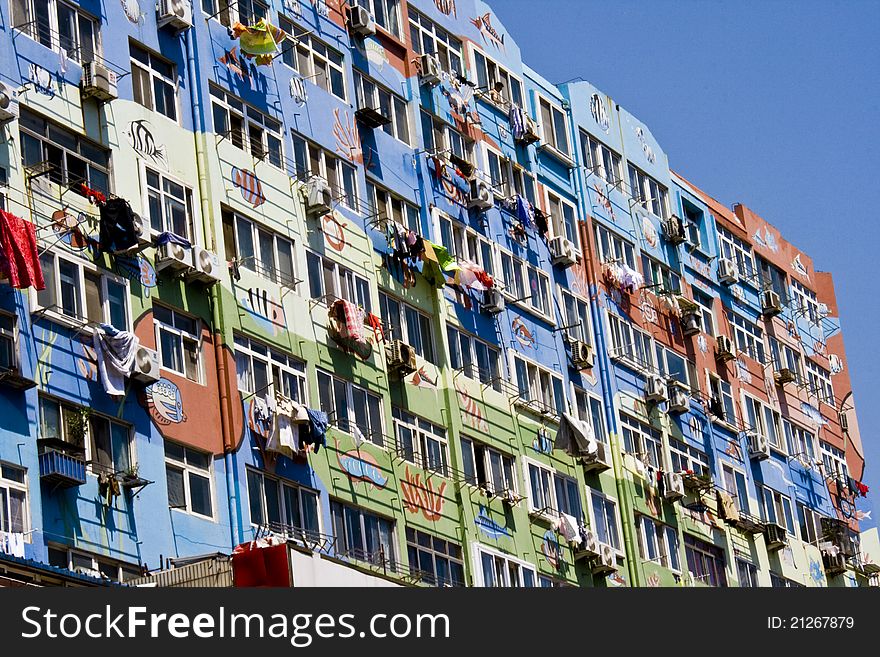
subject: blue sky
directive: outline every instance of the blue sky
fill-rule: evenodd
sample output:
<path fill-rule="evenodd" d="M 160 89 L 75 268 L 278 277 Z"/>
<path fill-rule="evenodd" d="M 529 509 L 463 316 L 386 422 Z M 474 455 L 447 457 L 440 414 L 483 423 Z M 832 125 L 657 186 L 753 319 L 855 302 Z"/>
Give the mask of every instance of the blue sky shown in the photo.
<path fill-rule="evenodd" d="M 880 257 L 880 133 L 877 123 L 880 113 L 880 1 L 852 0 L 848 2 L 763 0 L 730 2 L 642 0 L 488 0 L 499 18 L 521 49 L 524 61 L 550 81 L 559 83 L 582 75 L 646 123 L 668 155 L 671 167 L 728 206 L 740 201 L 778 227 L 787 239 L 812 256 L 816 269 L 833 272 L 862 437 L 868 461 L 866 478 L 872 507 L 880 492 L 880 442 L 873 433 L 880 421 L 880 358 L 872 345 L 880 314 L 880 278 L 869 264 Z"/>

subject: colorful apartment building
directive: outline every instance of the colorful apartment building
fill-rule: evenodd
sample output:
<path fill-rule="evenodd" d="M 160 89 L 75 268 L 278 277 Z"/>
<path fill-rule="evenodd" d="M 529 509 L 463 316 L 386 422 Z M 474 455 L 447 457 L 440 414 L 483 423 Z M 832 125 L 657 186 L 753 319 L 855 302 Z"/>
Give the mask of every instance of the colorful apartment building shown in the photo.
<path fill-rule="evenodd" d="M 477 0 L 339 0 L 139 1 L 12 0 L 3 4 L 0 46 L 0 245 L 7 268 L 40 269 L 45 288 L 11 277 L 0 289 L 0 582 L 231 584 L 233 567 L 266 546 L 282 554 L 280 580 L 294 586 L 862 586 L 876 581 L 877 568 L 859 546 L 859 521 L 865 507 L 864 459 L 831 276 L 744 205 L 729 209 L 676 173 L 648 127 L 587 81 L 553 85 L 523 62 L 516 44 L 489 6 Z M 112 337 L 130 347 L 121 381 L 105 345 Z M 35 226 L 35 246 L 27 249 L 28 226 Z"/>

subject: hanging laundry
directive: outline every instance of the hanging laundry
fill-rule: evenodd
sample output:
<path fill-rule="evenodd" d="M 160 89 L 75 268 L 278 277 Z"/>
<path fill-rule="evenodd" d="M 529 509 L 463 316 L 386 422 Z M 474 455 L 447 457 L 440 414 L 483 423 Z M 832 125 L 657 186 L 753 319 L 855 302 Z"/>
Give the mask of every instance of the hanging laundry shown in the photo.
<path fill-rule="evenodd" d="M 186 248 L 192 248 L 192 243 L 186 239 L 172 232 L 163 232 L 156 237 L 156 247 L 161 246 L 167 243 L 172 243 L 180 245 Z"/>
<path fill-rule="evenodd" d="M 266 449 L 283 455 L 291 459 L 301 455 L 299 436 L 299 425 L 293 421 L 297 411 L 292 400 L 278 393 L 274 399 L 275 407 L 271 432 L 266 444 Z"/>
<path fill-rule="evenodd" d="M 262 423 L 270 421 L 271 412 L 266 399 L 258 396 L 254 398 L 253 405 L 253 415 L 256 422 Z"/>
<path fill-rule="evenodd" d="M 306 409 L 309 420 L 307 424 L 303 424 L 300 431 L 300 440 L 301 444 L 310 445 L 315 445 L 315 452 L 316 454 L 321 446 L 326 446 L 326 431 L 329 424 L 327 414 L 322 411 L 311 409 Z"/>
<path fill-rule="evenodd" d="M 867 497 L 867 493 L 869 492 L 869 488 L 866 484 L 857 481 L 856 483 L 859 493 L 861 497 Z"/>
<path fill-rule="evenodd" d="M 134 213 L 129 203 L 124 199 L 115 197 L 108 200 L 100 206 L 100 219 L 99 242 L 101 250 L 111 253 L 123 252 L 137 246 L 137 236 L 134 223 Z"/>
<path fill-rule="evenodd" d="M 18 289 L 33 287 L 38 290 L 46 289 L 37 246 L 36 229 L 32 223 L 0 209 L 0 278 L 8 279 L 9 286 Z"/>
<path fill-rule="evenodd" d="M 25 558 L 25 551 L 24 534 L 20 532 L 8 532 L 0 531 L 0 552 L 13 556 L 21 558 Z"/>
<path fill-rule="evenodd" d="M 355 444 L 359 448 L 366 440 L 366 439 L 361 430 L 357 424 L 351 424 L 351 429 Z"/>
<path fill-rule="evenodd" d="M 96 355 L 98 369 L 104 390 L 111 396 L 121 396 L 125 394 L 125 379 L 134 370 L 137 351 L 140 343 L 138 338 L 133 332 L 121 331 L 110 325 L 102 324 L 95 331 L 93 337 L 93 345 Z"/>
<path fill-rule="evenodd" d="M 592 430 L 588 433 L 586 429 L 587 425 L 568 413 L 564 413 L 560 419 L 559 429 L 556 435 L 554 443 L 554 449 L 559 449 L 574 457 L 589 457 L 596 454 L 598 446 L 594 436 L 592 436 Z"/>
<path fill-rule="evenodd" d="M 366 323 L 373 331 L 374 338 L 377 343 L 384 342 L 385 339 L 383 325 L 380 317 L 372 313 L 368 313 L 366 316 Z"/>
<path fill-rule="evenodd" d="M 524 113 L 521 107 L 512 103 L 509 112 L 508 117 L 512 135 L 513 135 L 514 139 L 519 140 L 525 132 L 525 126 Z"/>
<path fill-rule="evenodd" d="M 535 224 L 535 212 L 531 202 L 520 195 L 516 195 L 516 209 L 515 214 L 525 228 L 532 229 Z"/>
<path fill-rule="evenodd" d="M 96 205 L 103 205 L 107 201 L 106 196 L 101 192 L 91 188 L 84 182 L 81 183 L 73 189 L 77 192 L 88 199 L 91 204 Z"/>
<path fill-rule="evenodd" d="M 737 522 L 740 518 L 738 508 L 732 496 L 725 491 L 718 489 L 717 492 L 717 499 L 719 516 L 723 519 L 732 522 Z"/>
<path fill-rule="evenodd" d="M 433 251 L 436 257 L 438 263 L 441 269 L 446 272 L 458 270 L 459 266 L 446 247 L 434 244 L 433 247 Z"/>
<path fill-rule="evenodd" d="M 336 328 L 341 339 L 359 342 L 364 341 L 364 323 L 365 315 L 363 310 L 359 308 L 349 301 L 344 299 L 337 299 L 330 308 L 330 314 L 332 318 L 336 320 Z"/>
<path fill-rule="evenodd" d="M 580 544 L 582 539 L 581 538 L 577 522 L 573 516 L 565 513 L 560 513 L 558 531 L 568 543 Z"/>
<path fill-rule="evenodd" d="M 231 29 L 233 37 L 238 39 L 241 52 L 247 58 L 253 58 L 256 65 L 270 65 L 279 50 L 279 45 L 286 37 L 286 32 L 274 26 L 263 18 L 256 23 L 250 26 L 246 26 L 241 23 L 235 23 Z"/>

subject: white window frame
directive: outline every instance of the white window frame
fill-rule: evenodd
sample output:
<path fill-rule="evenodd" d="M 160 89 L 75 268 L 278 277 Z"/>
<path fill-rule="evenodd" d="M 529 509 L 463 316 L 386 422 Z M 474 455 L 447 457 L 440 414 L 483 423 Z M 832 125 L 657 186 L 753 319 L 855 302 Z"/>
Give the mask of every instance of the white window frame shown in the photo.
<path fill-rule="evenodd" d="M 770 448 L 783 454 L 787 453 L 780 412 L 755 396 L 742 391 L 742 410 L 744 423 L 748 422 L 748 427 L 764 437 Z"/>
<path fill-rule="evenodd" d="M 323 369 L 317 369 L 318 385 L 319 392 L 317 402 L 329 418 L 330 424 L 340 431 L 353 435 L 350 425 L 356 425 L 366 440 L 378 447 L 386 448 L 386 437 L 384 431 L 384 403 L 381 396 L 363 387 Z M 378 427 L 363 424 L 364 418 L 355 417 L 353 396 L 355 392 L 364 395 L 368 414 L 372 413 L 370 409 L 370 398 L 378 402 L 378 408 L 374 406 L 373 411 L 377 412 Z M 340 418 L 336 406 L 336 383 L 345 385 L 346 405 L 348 412 L 347 417 Z M 320 382 L 322 376 L 329 378 L 332 387 L 330 391 L 333 408 L 325 408 L 320 398 Z M 342 419 L 346 426 L 340 426 L 340 419 Z"/>
<path fill-rule="evenodd" d="M 252 527 L 269 527 L 274 532 L 279 532 L 289 539 L 308 542 L 310 538 L 319 536 L 322 532 L 322 519 L 321 496 L 319 491 L 305 486 L 297 482 L 274 475 L 247 465 L 245 488 L 247 489 L 249 518 Z M 287 522 L 288 517 L 292 517 L 293 512 L 287 509 L 288 496 L 285 489 L 296 490 L 297 511 L 302 525 L 306 516 L 303 495 L 307 494 L 314 497 L 316 514 L 315 519 L 317 526 L 313 528 L 299 527 Z M 268 504 L 266 496 L 266 480 L 274 482 L 277 486 L 279 511 L 282 521 L 279 527 L 271 527 L 268 517 Z M 259 477 L 259 483 L 261 498 L 259 502 L 263 523 L 254 522 L 252 507 L 251 477 Z"/>
<path fill-rule="evenodd" d="M 796 377 L 796 382 L 800 385 L 804 380 L 804 375 L 803 360 L 799 351 L 794 347 L 783 342 L 774 336 L 768 336 L 771 362 L 775 365 L 777 371 L 782 368 L 787 368 L 794 372 Z"/>
<path fill-rule="evenodd" d="M 231 27 L 234 23 L 240 22 L 246 25 L 251 25 L 261 18 L 269 20 L 269 5 L 259 0 L 206 0 L 202 0 L 202 9 L 205 15 L 210 17 L 227 27 Z M 263 10 L 259 12 L 254 11 L 255 7 Z M 249 10 L 243 10 L 246 5 Z"/>
<path fill-rule="evenodd" d="M 593 331 L 589 300 L 560 285 L 558 289 L 562 324 L 565 328 L 564 335 L 568 341 L 578 340 L 587 344 L 593 345 Z M 579 316 L 573 318 L 572 312 Z"/>
<path fill-rule="evenodd" d="M 624 239 L 601 224 L 596 223 L 595 227 L 597 252 L 601 263 L 611 263 L 618 262 L 626 265 L 631 269 L 636 271 L 635 247 L 632 243 Z"/>
<path fill-rule="evenodd" d="M 502 388 L 501 378 L 503 377 L 503 358 L 499 347 L 470 334 L 451 324 L 447 324 L 446 338 L 448 342 L 449 366 L 463 374 L 467 378 L 491 385 L 493 389 L 500 392 Z M 487 357 L 490 361 L 490 369 L 486 371 L 479 367 L 478 346 L 486 350 Z M 453 351 L 457 352 L 462 362 L 458 367 L 454 367 Z M 496 375 L 492 376 L 491 361 L 495 363 Z M 468 352 L 466 355 L 462 345 L 463 340 L 468 346 Z M 457 346 L 453 348 L 453 339 L 457 340 Z"/>
<path fill-rule="evenodd" d="M 579 483 L 576 477 L 572 477 L 536 460 L 523 456 L 522 461 L 523 473 L 529 512 L 537 514 L 549 519 L 559 518 L 563 512 L 574 518 L 576 522 L 581 522 L 584 517 L 584 504 Z M 558 492 L 559 480 L 568 494 L 570 484 L 573 484 L 578 497 L 578 509 L 568 508 L 565 512 L 561 508 Z M 549 482 L 549 489 L 545 490 L 535 491 L 532 484 L 531 472 L 533 468 L 541 473 L 541 483 Z M 566 499 L 565 504 L 567 508 L 570 501 Z"/>
<path fill-rule="evenodd" d="M 782 418 L 782 424 L 783 432 L 786 443 L 787 453 L 792 456 L 801 457 L 801 460 L 805 460 L 812 466 L 816 459 L 817 454 L 816 447 L 816 436 L 811 432 L 786 418 Z"/>
<path fill-rule="evenodd" d="M 598 522 L 596 516 L 595 501 L 602 500 L 603 512 L 607 517 L 602 521 L 607 522 L 608 509 L 609 505 L 613 510 L 613 519 L 614 523 L 613 532 L 610 532 L 608 537 L 612 542 L 602 543 L 608 545 L 613 549 L 617 555 L 623 556 L 623 542 L 621 536 L 622 529 L 620 511 L 617 499 L 604 493 L 597 489 L 588 487 L 587 490 L 589 503 L 586 505 L 588 510 L 590 527 L 595 533 L 597 540 L 601 541 Z M 607 526 L 606 531 L 611 530 Z"/>
<path fill-rule="evenodd" d="M 551 287 L 551 279 L 548 273 L 522 259 L 505 249 L 497 247 L 503 286 L 503 291 L 508 300 L 555 324 L 553 314 L 554 310 Z M 538 290 L 532 290 L 530 277 L 534 277 Z"/>
<path fill-rule="evenodd" d="M 359 70 L 354 69 L 355 93 L 358 108 L 366 108 L 373 109 L 386 116 L 390 121 L 380 127 L 384 132 L 404 144 L 411 146 L 413 138 L 413 132 L 410 117 L 409 106 L 405 98 Z M 387 103 L 383 107 L 383 100 Z"/>
<path fill-rule="evenodd" d="M 370 203 L 370 214 L 377 225 L 382 225 L 386 221 L 393 222 L 417 233 L 421 233 L 421 222 L 419 206 L 390 191 L 368 179 L 366 185 L 368 202 Z"/>
<path fill-rule="evenodd" d="M 264 225 L 236 211 L 223 207 L 221 211 L 222 219 L 228 226 L 230 219 L 236 248 L 233 253 L 226 253 L 227 257 L 233 257 L 237 259 L 241 267 L 254 272 L 263 278 L 282 286 L 296 290 L 298 286 L 296 245 L 293 239 L 282 235 L 268 228 Z M 246 227 L 250 229 L 250 242 L 254 252 L 252 256 L 242 256 L 241 250 L 242 242 L 242 232 Z M 267 254 L 263 253 L 263 244 L 260 238 L 264 236 L 272 239 L 272 251 L 270 256 L 274 266 L 270 269 L 263 264 Z M 290 274 L 288 280 L 281 267 L 281 247 L 286 243 L 290 256 Z"/>
<path fill-rule="evenodd" d="M 646 515 L 636 513 L 635 524 L 640 556 L 643 563 L 652 563 L 668 569 L 675 573 L 681 573 L 681 557 L 677 531 L 674 527 L 661 523 Z M 651 548 L 652 544 L 649 540 L 649 536 L 653 538 L 653 550 Z M 655 556 L 650 555 L 652 551 L 656 552 Z"/>
<path fill-rule="evenodd" d="M 682 294 L 682 287 L 681 274 L 675 271 L 670 267 L 658 261 L 642 252 L 642 268 L 645 280 L 644 286 L 657 296 L 661 296 L 678 295 Z"/>
<path fill-rule="evenodd" d="M 711 471 L 709 465 L 709 458 L 706 452 L 690 445 L 685 441 L 673 437 L 669 437 L 669 459 L 670 469 L 674 472 L 690 472 L 698 476 L 704 476 L 711 475 Z M 676 467 L 677 460 L 679 467 Z"/>
<path fill-rule="evenodd" d="M 28 483 L 28 472 L 26 468 L 7 462 L 0 462 L 0 518 L 5 524 L 0 523 L 0 532 L 15 533 L 22 533 L 26 542 L 30 542 L 30 503 Z M 18 494 L 18 498 L 21 502 L 21 527 L 13 527 L 11 521 L 11 490 Z M 21 474 L 22 481 L 7 477 L 14 471 Z"/>
<path fill-rule="evenodd" d="M 135 453 L 135 443 L 133 426 L 102 414 L 91 411 L 86 424 L 88 437 L 86 442 L 87 446 L 87 458 L 90 471 L 94 473 L 112 473 L 117 474 L 136 471 L 137 461 Z M 92 421 L 106 423 L 111 451 L 111 460 L 115 461 L 111 467 L 97 462 L 98 452 L 96 444 L 96 436 L 92 429 Z M 113 425 L 121 428 L 126 433 L 126 442 L 125 446 L 127 450 L 125 457 L 127 468 L 120 470 L 115 470 L 116 455 L 113 451 Z"/>
<path fill-rule="evenodd" d="M 401 23 L 402 23 L 400 0 L 352 0 L 353 4 L 357 4 L 367 9 L 372 16 L 376 25 L 399 39 L 403 39 Z M 377 13 L 377 6 L 382 11 Z"/>
<path fill-rule="evenodd" d="M 429 53 L 436 56 L 443 70 L 455 76 L 464 72 L 464 54 L 463 45 L 461 41 L 410 5 L 408 9 L 410 45 L 417 54 Z M 429 48 L 424 48 L 426 40 L 430 42 Z"/>
<path fill-rule="evenodd" d="M 0 367 L 0 373 L 8 371 L 15 371 L 20 369 L 21 357 L 19 350 L 19 339 L 18 320 L 15 314 L 0 310 L 0 355 L 8 350 L 9 362 L 6 368 Z M 9 322 L 9 328 L 4 327 L 3 322 Z"/>
<path fill-rule="evenodd" d="M 662 432 L 648 424 L 634 417 L 621 413 L 620 418 L 621 435 L 622 441 L 621 448 L 624 453 L 630 455 L 637 460 L 657 470 L 662 469 L 666 461 L 665 454 L 665 449 Z"/>
<path fill-rule="evenodd" d="M 160 306 L 172 314 L 172 324 L 168 324 L 156 318 L 154 313 L 154 326 L 156 345 L 156 349 L 159 355 L 160 368 L 199 384 L 205 385 L 204 360 L 202 350 L 201 320 L 168 306 Z M 185 343 L 188 342 L 195 345 L 195 352 L 197 356 L 196 370 L 197 378 L 193 379 L 188 376 L 185 371 L 179 371 L 165 365 L 165 361 L 162 348 L 161 335 L 162 331 L 175 337 L 175 339 L 180 341 L 180 354 L 185 368 L 186 352 Z M 176 319 L 179 316 L 187 321 L 193 321 L 200 335 L 195 335 L 176 326 Z"/>
<path fill-rule="evenodd" d="M 802 541 L 817 546 L 824 537 L 822 526 L 822 520 L 824 516 L 814 509 L 811 508 L 802 502 L 796 502 L 798 533 Z"/>
<path fill-rule="evenodd" d="M 648 212 L 662 219 L 667 219 L 669 215 L 668 189 L 643 171 L 631 163 L 628 163 L 629 182 L 631 198 Z"/>
<path fill-rule="evenodd" d="M 592 428 L 595 440 L 609 446 L 609 437 L 606 425 L 604 402 L 599 396 L 573 385 L 574 410 L 578 419 L 586 423 Z"/>
<path fill-rule="evenodd" d="M 764 332 L 753 322 L 739 315 L 732 312 L 728 312 L 728 316 L 732 333 L 738 349 L 741 353 L 744 353 L 754 360 L 762 364 L 766 363 L 766 348 L 764 342 Z"/>
<path fill-rule="evenodd" d="M 813 325 L 819 325 L 822 318 L 816 293 L 792 277 L 790 285 L 791 298 L 795 306 L 795 311 L 802 316 L 807 317 Z"/>
<path fill-rule="evenodd" d="M 140 74 L 147 78 L 149 95 L 138 100 L 133 91 L 133 101 L 156 114 L 163 116 L 178 125 L 180 121 L 180 113 L 178 91 L 177 69 L 174 63 L 148 49 L 140 43 L 129 41 L 130 52 L 129 56 L 132 75 L 132 84 L 135 91 L 139 89 L 134 80 L 135 69 L 139 69 Z M 165 113 L 156 108 L 156 84 L 162 85 L 163 89 L 170 86 L 172 94 L 172 102 L 170 106 L 173 111 L 173 116 L 167 113 L 168 104 Z M 153 60 L 157 60 L 171 69 L 171 77 L 160 72 L 154 67 Z M 134 56 L 134 50 L 140 51 L 148 59 L 146 63 Z M 146 90 L 140 88 L 141 93 Z"/>
<path fill-rule="evenodd" d="M 527 407 L 540 412 L 547 410 L 560 414 L 567 411 L 564 387 L 564 379 L 561 374 L 526 357 L 513 349 L 509 349 L 509 371 L 517 386 L 518 396 Z M 517 365 L 517 360 L 524 364 L 527 381 L 519 381 L 520 374 Z M 533 406 L 537 401 L 538 407 Z"/>
<path fill-rule="evenodd" d="M 717 225 L 719 256 L 732 260 L 736 265 L 741 281 L 749 283 L 756 273 L 755 259 L 751 245 L 735 235 L 723 226 Z"/>
<path fill-rule="evenodd" d="M 657 341 L 654 341 L 655 349 L 655 361 L 657 373 L 668 380 L 677 382 L 685 386 L 690 390 L 699 390 L 699 383 L 695 364 L 684 355 L 679 353 L 674 350 L 664 346 Z M 673 373 L 669 363 L 671 358 L 675 358 L 680 359 L 683 363 L 683 368 L 681 377 Z"/>
<path fill-rule="evenodd" d="M 395 441 L 397 445 L 397 454 L 404 460 L 430 472 L 446 477 L 450 476 L 448 436 L 443 428 L 409 412 L 395 405 L 392 410 Z M 408 453 L 404 446 L 400 431 L 405 430 L 410 433 L 412 445 L 412 451 Z M 438 445 L 439 463 L 432 459 L 428 448 L 431 443 Z"/>
<path fill-rule="evenodd" d="M 737 419 L 737 406 L 734 400 L 732 384 L 715 374 L 708 369 L 706 370 L 707 380 L 707 385 L 710 392 L 710 398 L 716 399 L 723 409 L 725 414 L 725 418 L 718 418 L 713 415 L 712 421 L 721 422 L 730 427 L 736 427 Z"/>
<path fill-rule="evenodd" d="M 762 484 L 758 484 L 759 498 L 762 516 L 765 522 L 772 523 L 785 527 L 788 534 L 792 536 L 797 536 L 797 519 L 791 497 Z M 769 493 L 773 504 L 772 508 L 768 508 L 767 503 Z"/>
<path fill-rule="evenodd" d="M 439 213 L 439 243 L 446 247 L 452 257 L 458 261 L 463 261 L 477 266 L 492 276 L 496 270 L 495 255 L 495 244 L 485 236 L 468 226 L 450 217 L 444 213 Z"/>
<path fill-rule="evenodd" d="M 297 133 L 291 130 L 291 138 L 293 146 L 295 173 L 300 180 L 306 180 L 312 177 L 318 177 L 327 182 L 331 189 L 333 199 L 356 213 L 362 213 L 359 203 L 359 196 L 357 172 L 356 168 L 342 156 L 332 153 Z"/>
<path fill-rule="evenodd" d="M 490 548 L 478 543 L 474 543 L 474 562 L 475 566 L 474 581 L 475 586 L 487 587 L 483 561 L 484 555 L 491 558 L 494 572 L 493 577 L 499 577 L 502 588 L 517 588 L 528 587 L 528 578 L 524 575 L 525 571 L 531 574 L 531 587 L 538 586 L 536 566 L 512 556 Z M 512 571 L 516 573 L 517 580 L 514 584 L 511 579 Z"/>
<path fill-rule="evenodd" d="M 616 186 L 622 181 L 622 159 L 620 155 L 594 137 L 583 129 L 579 129 L 579 133 L 582 156 L 588 170 L 599 177 L 608 185 Z"/>
<path fill-rule="evenodd" d="M 729 463 L 721 461 L 721 486 L 736 502 L 738 510 L 743 513 L 750 514 L 750 500 L 748 488 L 748 479 L 744 470 L 733 466 Z M 742 483 L 742 488 L 740 488 L 740 482 L 737 478 L 738 475 L 741 479 Z"/>
<path fill-rule="evenodd" d="M 810 358 L 806 358 L 806 380 L 809 392 L 813 396 L 817 398 L 820 402 L 834 406 L 835 400 L 832 382 L 830 372 L 816 363 Z"/>
<path fill-rule="evenodd" d="M 541 144 L 546 150 L 567 163 L 571 162 L 573 157 L 568 117 L 566 112 L 559 103 L 546 96 L 538 94 L 536 98 L 540 119 L 539 123 L 541 135 Z M 561 117 L 562 123 L 561 129 L 557 122 Z M 564 140 L 559 139 L 564 136 Z"/>
<path fill-rule="evenodd" d="M 142 164 L 142 180 L 143 216 L 149 223 L 150 234 L 154 237 L 165 232 L 173 233 L 195 244 L 199 242 L 194 221 L 193 208 L 193 189 L 188 185 L 158 169 Z M 186 234 L 179 234 L 174 231 L 170 215 L 169 202 L 179 203 L 183 205 L 186 216 Z M 153 227 L 150 199 L 151 193 L 157 197 L 160 206 L 162 229 L 158 230 Z M 184 190 L 182 198 L 170 191 L 166 190 L 166 184 L 179 186 Z M 148 177 L 151 173 L 159 177 L 159 188 L 154 187 L 149 184 Z"/>
<path fill-rule="evenodd" d="M 211 83 L 209 90 L 214 131 L 220 140 L 228 139 L 230 144 L 248 153 L 259 161 L 263 161 L 281 170 L 285 170 L 284 133 L 283 122 L 268 115 L 243 101 L 229 92 Z M 226 129 L 217 124 L 217 111 L 223 112 Z M 242 124 L 240 134 L 233 130 L 232 123 L 233 117 Z M 252 139 L 252 131 L 259 131 L 259 141 Z"/>
<path fill-rule="evenodd" d="M 644 375 L 655 370 L 655 353 L 653 337 L 630 322 L 610 311 L 606 310 L 609 340 L 608 351 L 610 357 L 615 360 L 621 361 Z"/>
<path fill-rule="evenodd" d="M 251 394 L 265 398 L 271 397 L 269 390 L 294 400 L 303 405 L 308 405 L 308 384 L 306 372 L 306 363 L 277 349 L 238 333 L 234 333 L 234 342 L 238 390 L 246 394 Z M 255 362 L 259 362 L 264 369 L 267 383 L 264 390 L 256 386 Z"/>
<path fill-rule="evenodd" d="M 474 156 L 474 146 L 471 139 L 462 134 L 457 128 L 422 108 L 420 112 L 420 119 L 425 150 L 447 161 L 453 156 L 460 158 L 470 163 L 475 163 Z"/>
<path fill-rule="evenodd" d="M 324 305 L 329 306 L 337 299 L 344 299 L 364 309 L 367 313 L 372 312 L 372 300 L 369 280 L 350 269 L 314 251 L 306 249 L 307 263 L 307 271 L 309 260 L 316 262 L 320 265 L 320 273 L 319 280 L 321 291 L 320 295 L 314 296 L 312 271 L 308 271 L 309 277 L 309 289 L 311 298 L 317 300 Z M 332 281 L 334 289 L 330 291 L 326 290 L 324 272 L 332 270 Z"/>
<path fill-rule="evenodd" d="M 845 451 L 823 440 L 819 439 L 819 447 L 824 469 L 823 475 L 827 478 L 832 477 L 838 482 L 838 486 L 847 484 L 849 475 L 849 471 Z"/>
<path fill-rule="evenodd" d="M 505 110 L 512 104 L 525 108 L 525 96 L 522 80 L 488 56 L 472 42 L 471 44 L 471 73 L 478 86 L 477 93 L 479 97 Z M 500 93 L 495 91 L 495 85 L 500 82 L 502 86 Z M 480 58 L 485 64 L 481 71 Z"/>
<path fill-rule="evenodd" d="M 470 436 L 462 434 L 460 438 L 462 453 L 470 452 L 470 459 L 474 466 L 473 480 L 469 479 L 463 464 L 462 471 L 465 483 L 472 486 L 482 488 L 491 494 L 502 494 L 506 491 L 516 494 L 519 490 L 518 479 L 516 473 L 516 454 L 508 454 Z M 479 481 L 480 470 L 478 464 L 482 460 L 482 472 L 486 481 Z M 493 467 L 493 460 L 496 460 L 499 467 L 497 473 Z"/>
<path fill-rule="evenodd" d="M 184 450 L 184 460 L 182 461 L 165 453 L 164 458 L 167 479 L 167 471 L 169 467 L 179 470 L 183 473 L 184 494 L 186 501 L 185 507 L 170 507 L 170 508 L 199 518 L 215 520 L 217 516 L 216 493 L 214 483 L 214 460 L 212 455 L 182 444 L 166 440 L 166 443 L 170 443 Z M 211 505 L 211 515 L 207 515 L 194 510 L 192 506 L 192 496 L 190 486 L 190 474 L 209 480 L 209 494 Z M 190 464 L 186 456 L 187 451 L 199 453 L 208 459 L 209 465 L 206 470 L 196 465 Z"/>
<path fill-rule="evenodd" d="M 545 198 L 550 218 L 549 224 L 551 236 L 563 236 L 571 242 L 580 256 L 581 250 L 580 237 L 578 229 L 579 219 L 576 205 L 559 194 L 555 193 L 545 186 Z M 570 211 L 570 223 L 566 216 L 566 210 Z"/>
<path fill-rule="evenodd" d="M 102 556 L 70 548 L 64 544 L 48 543 L 46 548 L 65 554 L 67 562 L 65 568 L 72 572 L 83 573 L 98 578 L 105 578 L 105 574 L 101 567 L 116 569 L 116 575 L 111 578 L 115 581 L 124 582 L 140 577 L 143 573 L 141 566 L 110 559 L 106 559 Z M 77 558 L 81 561 L 91 561 L 88 568 L 76 564 Z"/>
<path fill-rule="evenodd" d="M 344 57 L 342 53 L 328 45 L 300 27 L 284 15 L 279 14 L 279 26 L 287 35 L 284 43 L 280 45 L 282 62 L 287 66 L 299 74 L 301 78 L 317 86 L 326 92 L 343 101 L 347 100 L 347 88 Z"/>
<path fill-rule="evenodd" d="M 412 346 L 418 355 L 430 363 L 436 363 L 438 359 L 432 320 L 431 316 L 424 312 L 400 299 L 380 290 L 379 295 L 380 316 L 388 339 L 399 339 Z M 389 302 L 396 304 L 398 309 L 397 317 L 387 316 L 391 313 Z M 416 326 L 411 326 L 409 319 L 414 313 L 418 319 Z M 413 341 L 413 337 L 419 338 Z"/>
<path fill-rule="evenodd" d="M 56 52 L 61 48 L 58 9 L 59 5 L 64 7 L 76 15 L 74 45 L 65 49 L 67 56 L 79 63 L 91 61 L 81 45 L 83 38 L 81 21 L 88 21 L 92 26 L 92 59 L 100 60 L 101 52 L 101 36 L 100 31 L 101 21 L 76 5 L 58 0 L 48 0 L 46 4 L 49 16 L 48 35 L 39 30 L 34 4 L 35 0 L 24 0 L 26 16 L 13 15 L 10 22 L 23 18 L 24 21 L 12 26 L 35 41 Z M 9 6 L 11 14 L 17 14 L 15 2 L 10 2 Z"/>

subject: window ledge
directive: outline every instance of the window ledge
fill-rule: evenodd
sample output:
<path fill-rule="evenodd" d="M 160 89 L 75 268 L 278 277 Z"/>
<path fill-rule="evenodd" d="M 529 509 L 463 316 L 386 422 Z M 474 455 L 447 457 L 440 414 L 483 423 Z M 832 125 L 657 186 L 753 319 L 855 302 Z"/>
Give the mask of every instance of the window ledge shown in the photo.
<path fill-rule="evenodd" d="M 549 143 L 543 143 L 538 147 L 538 151 L 546 153 L 570 169 L 574 169 L 576 165 L 573 159 L 569 156 L 563 153 Z"/>
<path fill-rule="evenodd" d="M 88 320 L 70 316 L 48 308 L 38 307 L 31 311 L 32 321 L 34 317 L 39 318 L 43 318 L 49 321 L 74 330 L 78 333 L 93 335 L 95 332 L 97 324 L 93 323 Z M 126 328 L 119 330 L 128 330 Z"/>

